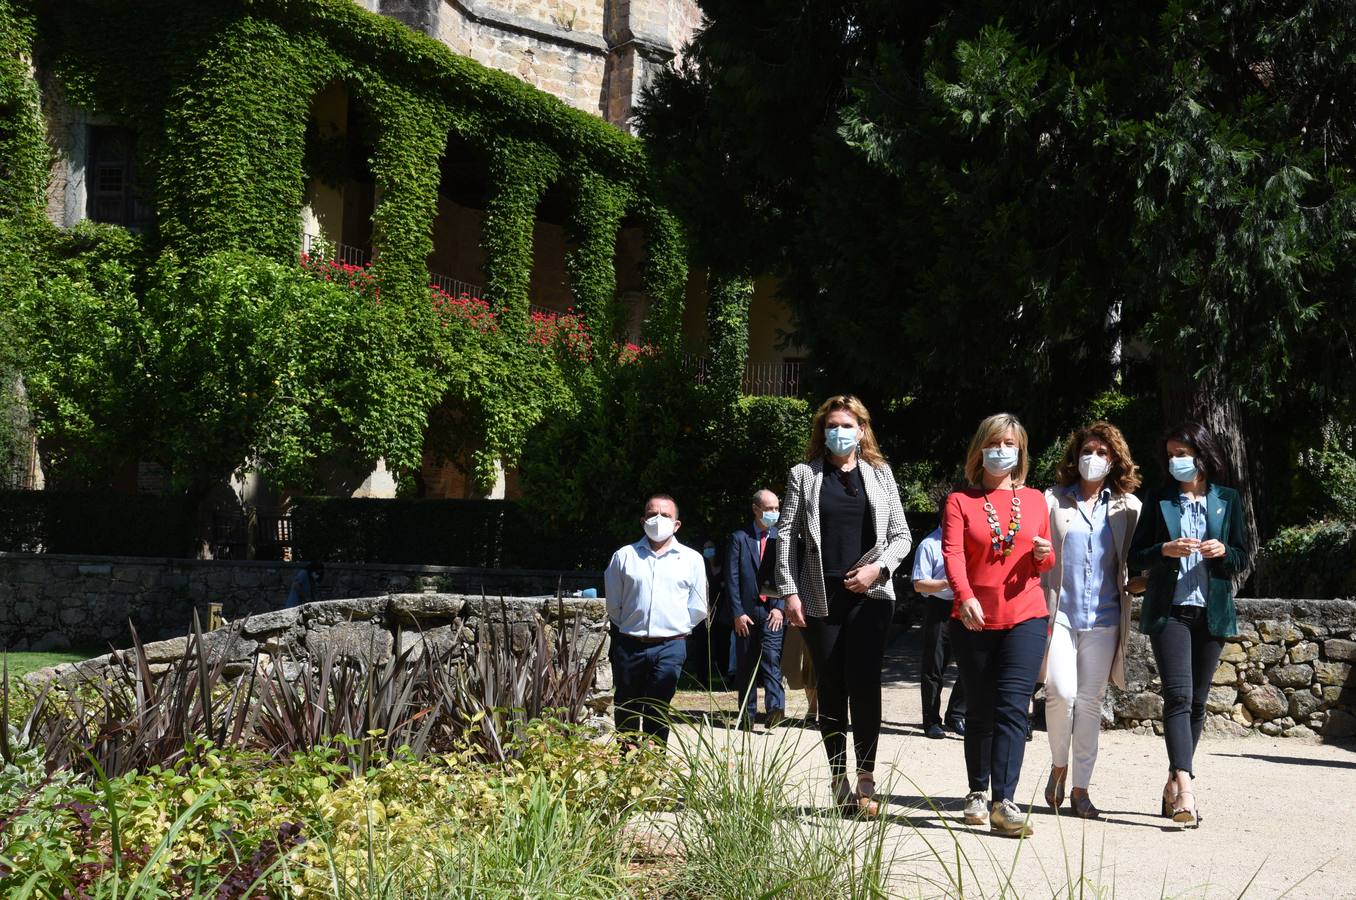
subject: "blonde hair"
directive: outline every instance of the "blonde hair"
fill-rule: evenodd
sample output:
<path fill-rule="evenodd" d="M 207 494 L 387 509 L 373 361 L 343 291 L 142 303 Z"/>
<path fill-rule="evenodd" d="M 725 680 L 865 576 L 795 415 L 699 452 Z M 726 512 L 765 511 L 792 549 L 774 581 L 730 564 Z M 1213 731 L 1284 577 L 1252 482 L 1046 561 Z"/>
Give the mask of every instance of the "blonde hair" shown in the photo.
<path fill-rule="evenodd" d="M 1028 437 L 1025 429 L 1016 417 L 1007 413 L 1000 413 L 988 417 L 981 422 L 969 445 L 967 452 L 964 470 L 965 477 L 971 485 L 981 486 L 984 472 L 983 461 L 983 450 L 989 442 L 1011 430 L 1015 435 L 1018 447 L 1018 462 L 1012 473 L 1013 485 L 1018 486 L 1024 484 L 1029 469 Z"/>
<path fill-rule="evenodd" d="M 871 426 L 871 421 L 869 412 L 859 399 L 851 395 L 836 395 L 826 400 L 819 408 L 813 418 L 806 454 L 806 461 L 812 461 L 825 455 L 826 449 L 824 430 L 824 422 L 831 413 L 840 410 L 846 410 L 855 417 L 862 430 L 862 435 L 857 449 L 860 458 L 874 467 L 882 467 L 888 464 L 880 449 Z"/>
<path fill-rule="evenodd" d="M 1126 495 L 1134 493 L 1141 484 L 1139 470 L 1132 457 L 1128 444 L 1120 430 L 1110 422 L 1098 421 L 1077 430 L 1070 435 L 1056 477 L 1058 483 L 1066 487 L 1079 481 L 1081 477 L 1078 466 L 1082 447 L 1090 439 L 1095 439 L 1107 445 L 1115 461 L 1106 477 L 1106 484 L 1117 494 Z"/>

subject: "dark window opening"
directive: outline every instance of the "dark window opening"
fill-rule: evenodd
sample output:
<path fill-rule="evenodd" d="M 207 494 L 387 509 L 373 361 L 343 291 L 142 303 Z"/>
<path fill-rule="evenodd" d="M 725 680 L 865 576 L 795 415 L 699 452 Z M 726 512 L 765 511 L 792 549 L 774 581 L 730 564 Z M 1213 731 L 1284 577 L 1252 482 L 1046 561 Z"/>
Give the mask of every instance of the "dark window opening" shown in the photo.
<path fill-rule="evenodd" d="M 104 223 L 120 225 L 139 232 L 150 219 L 149 205 L 143 197 L 137 178 L 135 133 L 126 128 L 103 126 L 89 126 L 89 154 L 86 178 L 88 199 L 87 214 L 90 219 Z"/>

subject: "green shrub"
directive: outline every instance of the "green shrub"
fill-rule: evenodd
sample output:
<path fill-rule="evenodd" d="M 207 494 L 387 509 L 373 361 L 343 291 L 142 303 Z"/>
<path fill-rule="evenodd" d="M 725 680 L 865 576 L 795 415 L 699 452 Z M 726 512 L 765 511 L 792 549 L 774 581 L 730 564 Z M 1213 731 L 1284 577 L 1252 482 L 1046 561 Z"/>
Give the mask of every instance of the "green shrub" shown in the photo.
<path fill-rule="evenodd" d="M 1253 583 L 1253 594 L 1257 596 L 1317 598 L 1356 597 L 1356 524 L 1349 522 L 1326 521 L 1284 529 L 1264 545 L 1259 553 Z"/>

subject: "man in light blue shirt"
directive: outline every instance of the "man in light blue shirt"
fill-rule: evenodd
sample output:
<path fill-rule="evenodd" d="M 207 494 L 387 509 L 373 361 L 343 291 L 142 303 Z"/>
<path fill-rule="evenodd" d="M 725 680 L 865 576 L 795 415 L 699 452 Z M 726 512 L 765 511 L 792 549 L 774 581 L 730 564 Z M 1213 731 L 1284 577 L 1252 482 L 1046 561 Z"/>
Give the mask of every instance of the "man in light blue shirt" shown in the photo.
<path fill-rule="evenodd" d="M 916 549 L 912 573 L 913 588 L 924 598 L 925 614 L 921 629 L 922 639 L 920 684 L 924 733 L 928 738 L 943 739 L 945 735 L 940 704 L 945 672 L 951 656 L 946 630 L 952 611 L 954 596 L 946 577 L 942 552 L 941 531 L 940 526 L 920 541 Z M 946 727 L 958 734 L 964 735 L 966 707 L 962 683 L 958 678 L 952 689 L 945 716 Z"/>
<path fill-rule="evenodd" d="M 647 499 L 641 523 L 646 536 L 615 551 L 604 575 L 607 611 L 611 624 L 611 645 L 609 653 L 615 689 L 615 720 L 620 733 L 645 733 L 666 742 L 669 732 L 670 706 L 686 656 L 686 638 L 707 615 L 707 584 L 702 554 L 680 543 L 674 535 L 681 526 L 674 498 L 660 494 Z"/>

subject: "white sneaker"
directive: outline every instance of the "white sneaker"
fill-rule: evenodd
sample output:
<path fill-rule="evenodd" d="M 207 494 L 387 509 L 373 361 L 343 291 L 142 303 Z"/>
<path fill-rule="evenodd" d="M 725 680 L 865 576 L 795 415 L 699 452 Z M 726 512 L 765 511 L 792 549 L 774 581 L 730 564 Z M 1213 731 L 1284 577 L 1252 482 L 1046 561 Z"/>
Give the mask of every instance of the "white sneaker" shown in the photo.
<path fill-rule="evenodd" d="M 989 823 L 989 805 L 985 792 L 977 791 L 966 794 L 963 816 L 966 825 L 983 825 Z"/>
<path fill-rule="evenodd" d="M 1020 838 L 1030 836 L 1033 832 L 1033 828 L 1025 820 L 1026 818 L 1021 809 L 1009 798 L 993 804 L 989 817 L 991 833 L 1012 837 Z"/>

